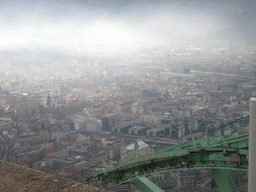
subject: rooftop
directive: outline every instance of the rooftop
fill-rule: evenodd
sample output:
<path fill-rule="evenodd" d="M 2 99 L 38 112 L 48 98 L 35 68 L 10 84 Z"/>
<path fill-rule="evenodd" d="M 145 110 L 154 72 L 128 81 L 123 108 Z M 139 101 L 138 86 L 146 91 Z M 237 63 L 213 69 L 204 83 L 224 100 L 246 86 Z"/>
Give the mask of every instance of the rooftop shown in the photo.
<path fill-rule="evenodd" d="M 150 146 L 143 141 L 140 141 L 138 142 L 139 148 L 140 149 L 148 146 Z M 135 143 L 131 143 L 133 144 L 130 144 L 124 149 L 129 150 L 134 150 L 134 147 Z"/>

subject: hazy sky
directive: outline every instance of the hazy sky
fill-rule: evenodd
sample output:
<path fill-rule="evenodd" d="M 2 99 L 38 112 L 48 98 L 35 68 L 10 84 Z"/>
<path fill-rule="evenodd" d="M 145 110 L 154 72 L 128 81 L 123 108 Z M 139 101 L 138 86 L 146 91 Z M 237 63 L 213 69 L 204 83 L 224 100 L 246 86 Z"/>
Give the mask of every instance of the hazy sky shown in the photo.
<path fill-rule="evenodd" d="M 254 12 L 255 10 L 254 1 L 216 1 L 212 0 L 198 1 L 188 0 L 184 1 L 170 0 L 109 0 L 67 0 L 31 1 L 21 0 L 17 1 L 5 0 L 0 0 L 0 47 L 11 48 L 42 48 L 56 47 L 71 51 L 104 51 L 113 52 L 121 50 L 127 50 L 142 47 L 152 47 L 160 45 L 172 45 L 176 43 L 182 43 L 203 37 L 207 37 L 214 32 L 227 28 L 254 23 L 256 21 Z"/>

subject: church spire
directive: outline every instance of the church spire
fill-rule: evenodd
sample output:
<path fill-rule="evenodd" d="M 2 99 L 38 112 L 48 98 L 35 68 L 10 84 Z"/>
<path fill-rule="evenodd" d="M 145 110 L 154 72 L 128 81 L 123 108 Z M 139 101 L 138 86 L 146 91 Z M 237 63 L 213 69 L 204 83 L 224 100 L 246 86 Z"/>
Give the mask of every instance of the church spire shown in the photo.
<path fill-rule="evenodd" d="M 47 104 L 47 109 L 51 109 L 51 100 L 49 95 L 48 93 Z"/>

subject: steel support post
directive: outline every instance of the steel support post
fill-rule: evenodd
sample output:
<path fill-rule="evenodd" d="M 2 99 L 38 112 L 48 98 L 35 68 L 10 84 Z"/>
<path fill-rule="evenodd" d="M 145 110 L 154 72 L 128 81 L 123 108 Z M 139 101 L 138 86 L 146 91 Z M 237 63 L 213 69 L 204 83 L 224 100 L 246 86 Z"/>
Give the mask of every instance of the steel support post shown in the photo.
<path fill-rule="evenodd" d="M 249 129 L 249 178 L 249 182 L 248 186 L 249 192 L 254 192 L 256 189 L 256 150 L 256 98 L 254 97 L 250 99 L 250 110 Z"/>
<path fill-rule="evenodd" d="M 234 184 L 234 179 L 229 170 L 219 169 L 213 169 L 212 171 L 214 175 L 216 183 L 217 183 L 218 188 L 220 192 L 239 192 L 239 189 Z"/>
<path fill-rule="evenodd" d="M 132 183 L 136 186 L 136 188 L 142 192 L 164 192 L 164 191 L 148 179 L 145 177 L 142 177 L 134 179 Z"/>
<path fill-rule="evenodd" d="M 219 169 L 213 169 L 212 171 L 214 175 L 216 183 L 217 183 L 218 188 L 220 192 L 239 192 L 239 189 L 230 171 L 229 170 Z M 218 161 L 225 161 L 226 159 L 222 153 L 218 153 L 220 154 L 214 154 L 210 155 L 210 159 Z"/>

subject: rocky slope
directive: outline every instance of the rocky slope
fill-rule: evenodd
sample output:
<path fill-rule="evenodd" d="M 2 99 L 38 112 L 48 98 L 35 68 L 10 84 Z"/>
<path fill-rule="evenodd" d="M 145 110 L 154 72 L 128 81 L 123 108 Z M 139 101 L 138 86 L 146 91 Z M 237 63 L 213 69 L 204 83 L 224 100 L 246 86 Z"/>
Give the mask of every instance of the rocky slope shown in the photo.
<path fill-rule="evenodd" d="M 32 169 L 3 161 L 0 161 L 0 191 L 3 192 L 60 192 L 58 191 L 65 192 L 99 192 L 104 191 L 102 192 L 108 191 L 103 189 L 94 187 L 86 184 L 73 181 L 60 177 L 60 176 L 48 174 L 34 169 Z"/>

